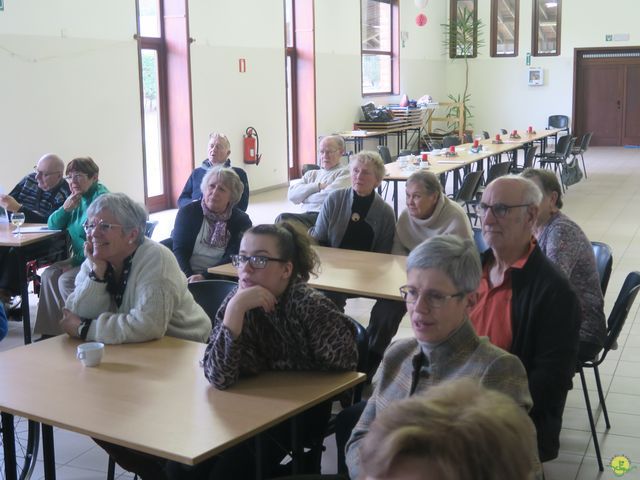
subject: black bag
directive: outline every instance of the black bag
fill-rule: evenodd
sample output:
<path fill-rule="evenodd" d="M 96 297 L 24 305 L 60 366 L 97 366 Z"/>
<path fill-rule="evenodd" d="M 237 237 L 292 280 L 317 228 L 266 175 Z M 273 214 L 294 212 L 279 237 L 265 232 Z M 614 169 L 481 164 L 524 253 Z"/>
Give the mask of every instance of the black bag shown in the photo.
<path fill-rule="evenodd" d="M 371 101 L 370 103 L 366 104 L 361 107 L 364 116 L 364 120 L 368 122 L 389 122 L 393 120 L 393 114 L 388 109 L 383 107 L 377 108 L 375 106 Z"/>
<path fill-rule="evenodd" d="M 570 186 L 579 182 L 583 177 L 583 173 L 580 168 L 577 157 L 573 157 L 571 160 L 564 165 L 560 174 L 562 182 L 565 186 Z"/>

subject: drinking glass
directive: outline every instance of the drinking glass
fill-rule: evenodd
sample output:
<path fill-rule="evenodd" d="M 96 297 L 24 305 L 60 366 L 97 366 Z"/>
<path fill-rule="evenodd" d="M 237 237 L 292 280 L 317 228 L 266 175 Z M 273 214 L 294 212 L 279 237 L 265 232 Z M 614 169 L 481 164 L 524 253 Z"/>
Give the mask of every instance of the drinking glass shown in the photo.
<path fill-rule="evenodd" d="M 11 219 L 11 223 L 15 226 L 17 227 L 15 232 L 13 233 L 18 236 L 20 236 L 21 235 L 20 228 L 23 223 L 24 225 L 25 219 L 25 214 L 21 212 L 16 212 L 12 214 Z"/>

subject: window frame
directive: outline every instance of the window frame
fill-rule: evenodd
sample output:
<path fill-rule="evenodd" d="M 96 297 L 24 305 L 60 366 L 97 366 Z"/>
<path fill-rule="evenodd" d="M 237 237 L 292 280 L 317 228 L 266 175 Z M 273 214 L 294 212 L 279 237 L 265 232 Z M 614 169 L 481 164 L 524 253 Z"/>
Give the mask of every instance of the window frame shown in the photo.
<path fill-rule="evenodd" d="M 399 0 L 360 0 L 360 56 L 361 78 L 360 84 L 362 97 L 385 96 L 399 94 L 400 50 L 400 43 Z M 389 51 L 385 51 L 364 49 L 362 43 L 363 31 L 362 27 L 363 11 L 363 2 L 389 3 L 390 7 L 391 18 L 389 24 L 391 44 Z M 363 61 L 365 55 L 369 55 L 384 56 L 390 58 L 390 69 L 391 83 L 389 91 L 369 92 L 364 92 L 364 76 Z"/>
<path fill-rule="evenodd" d="M 450 0 L 450 16 L 449 23 L 450 27 L 449 32 L 452 38 L 449 39 L 449 59 L 461 59 L 466 57 L 463 55 L 458 55 L 456 49 L 457 42 L 455 38 L 456 30 L 453 26 L 457 19 L 458 7 L 458 2 L 463 0 Z M 474 25 L 473 43 L 474 45 L 472 55 L 468 55 L 467 58 L 476 58 L 478 55 L 478 34 L 477 30 L 478 16 L 478 0 L 472 0 L 474 5 L 473 9 Z"/>
<path fill-rule="evenodd" d="M 556 22 L 556 49 L 554 53 L 540 53 L 539 51 L 538 36 L 539 38 L 538 32 L 540 27 L 539 8 L 540 2 L 546 2 L 549 0 L 535 0 L 531 3 L 533 4 L 532 25 L 532 56 L 539 56 L 543 57 L 560 56 L 561 48 L 561 14 L 562 0 L 554 0 L 558 2 L 556 8 L 557 9 Z"/>
<path fill-rule="evenodd" d="M 498 53 L 497 49 L 498 47 L 498 3 L 504 0 L 492 0 L 491 5 L 491 15 L 490 38 L 490 56 L 496 58 L 500 58 L 517 57 L 519 52 L 519 20 L 520 22 L 519 14 L 520 0 L 514 0 L 514 27 L 513 31 L 514 37 L 514 53 Z"/>

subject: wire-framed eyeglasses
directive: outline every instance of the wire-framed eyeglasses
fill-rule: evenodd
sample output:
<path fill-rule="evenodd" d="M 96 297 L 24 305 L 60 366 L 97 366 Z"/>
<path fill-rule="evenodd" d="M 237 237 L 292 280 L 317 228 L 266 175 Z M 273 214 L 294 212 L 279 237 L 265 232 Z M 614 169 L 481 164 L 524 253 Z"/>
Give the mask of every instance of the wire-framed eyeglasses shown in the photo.
<path fill-rule="evenodd" d="M 437 309 L 442 308 L 450 299 L 458 297 L 462 298 L 466 293 L 463 291 L 453 294 L 447 295 L 434 291 L 427 290 L 422 292 L 416 288 L 406 285 L 399 288 L 400 293 L 405 303 L 412 304 L 417 302 L 421 298 L 425 301 L 430 308 Z"/>

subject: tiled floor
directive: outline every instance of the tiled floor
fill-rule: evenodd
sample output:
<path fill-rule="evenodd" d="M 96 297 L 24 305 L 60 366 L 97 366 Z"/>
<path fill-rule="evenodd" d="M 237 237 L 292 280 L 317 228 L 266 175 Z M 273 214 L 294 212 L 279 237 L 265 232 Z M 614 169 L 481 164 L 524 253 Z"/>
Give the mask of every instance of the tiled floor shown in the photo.
<path fill-rule="evenodd" d="M 640 149 L 594 147 L 586 155 L 589 178 L 570 188 L 566 196 L 564 211 L 581 225 L 590 239 L 608 243 L 614 251 L 614 267 L 606 298 L 606 312 L 609 312 L 628 271 L 640 270 L 640 219 L 638 206 L 640 202 Z M 640 321 L 637 314 L 640 300 L 633 307 L 619 341 L 619 349 L 610 353 L 601 370 L 612 427 L 605 433 L 604 422 L 598 409 L 598 435 L 605 465 L 616 455 L 626 455 L 635 469 L 626 473 L 623 478 L 640 478 Z M 608 466 L 601 475 L 598 470 L 579 380 L 576 376 L 574 390 L 570 392 L 565 411 L 559 458 L 544 465 L 546 480 L 617 478 Z M 102 479 L 106 478 L 107 457 L 89 438 L 56 428 L 55 433 L 56 446 L 57 478 L 62 480 L 79 479 Z M 255 223 L 271 222 L 279 212 L 297 210 L 286 202 L 285 189 L 252 195 L 249 213 Z M 367 323 L 372 302 L 367 300 L 349 300 L 347 307 L 348 313 L 363 323 Z M 170 233 L 175 210 L 154 215 L 160 221 L 153 238 L 159 241 Z M 10 334 L 0 345 L 0 351 L 21 344 L 21 331 L 19 323 L 11 322 Z M 332 439 L 328 439 L 323 465 L 326 474 L 335 470 L 335 449 Z M 592 403 L 597 407 L 595 386 L 591 372 L 587 372 Z M 410 336 L 411 330 L 407 323 L 403 321 L 398 336 Z M 40 461 L 33 478 L 42 478 L 42 466 Z M 127 474 L 117 469 L 116 478 L 132 478 Z"/>

